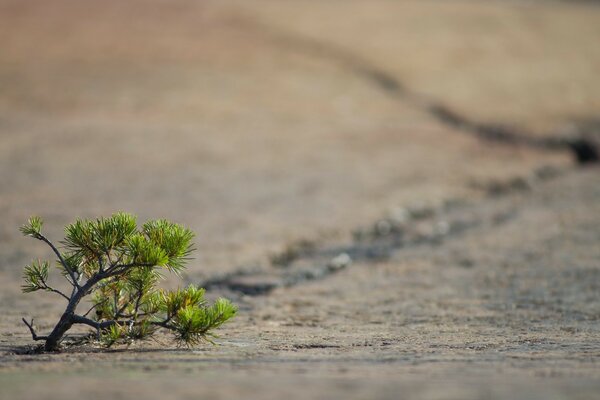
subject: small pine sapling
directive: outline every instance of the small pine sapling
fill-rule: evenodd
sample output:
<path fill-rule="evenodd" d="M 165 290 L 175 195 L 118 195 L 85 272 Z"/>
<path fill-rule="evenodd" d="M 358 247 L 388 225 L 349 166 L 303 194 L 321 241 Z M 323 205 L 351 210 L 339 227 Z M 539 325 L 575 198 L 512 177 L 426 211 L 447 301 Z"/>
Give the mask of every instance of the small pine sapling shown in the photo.
<path fill-rule="evenodd" d="M 34 216 L 20 229 L 22 233 L 46 243 L 57 258 L 57 266 L 70 285 L 70 293 L 51 286 L 48 281 L 50 263 L 46 261 L 34 261 L 24 269 L 22 292 L 48 291 L 64 298 L 67 302 L 66 309 L 49 335 L 41 336 L 36 333 L 32 323 L 23 318 L 34 340 L 45 341 L 44 348 L 47 352 L 57 350 L 66 332 L 75 324 L 83 324 L 94 328 L 98 339 L 106 346 L 150 337 L 160 329 L 171 331 L 180 343 L 194 346 L 203 340 L 210 341 L 211 332 L 236 315 L 237 309 L 229 300 L 220 298 L 211 305 L 204 298 L 205 290 L 192 285 L 184 289 L 169 291 L 157 288 L 163 270 L 177 274 L 183 271 L 193 249 L 193 231 L 165 220 L 151 220 L 138 228 L 135 216 L 125 213 L 116 213 L 110 217 L 93 220 L 80 219 L 65 228 L 65 237 L 60 250 L 42 234 L 42 219 Z M 78 313 L 77 309 L 82 299 L 90 294 L 92 305 L 85 313 Z"/>

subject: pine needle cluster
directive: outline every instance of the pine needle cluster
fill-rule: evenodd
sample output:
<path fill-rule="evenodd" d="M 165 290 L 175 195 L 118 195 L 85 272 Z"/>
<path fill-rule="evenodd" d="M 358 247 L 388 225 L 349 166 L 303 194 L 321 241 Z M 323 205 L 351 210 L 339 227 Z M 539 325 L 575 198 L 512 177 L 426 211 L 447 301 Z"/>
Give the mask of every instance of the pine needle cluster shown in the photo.
<path fill-rule="evenodd" d="M 205 341 L 211 342 L 212 331 L 236 315 L 237 309 L 229 300 L 221 298 L 210 304 L 206 301 L 204 289 L 192 285 L 183 289 L 168 291 L 156 287 L 165 272 L 178 274 L 184 270 L 193 250 L 193 232 L 182 226 L 162 219 L 149 221 L 138 227 L 135 216 L 125 213 L 116 213 L 110 217 L 91 220 L 79 219 L 65 228 L 65 236 L 60 250 L 42 234 L 43 221 L 38 217 L 33 217 L 20 229 L 23 234 L 45 242 L 52 250 L 57 258 L 57 267 L 71 286 L 69 294 L 49 285 L 48 280 L 50 265 L 49 261 L 35 261 L 24 268 L 22 292 L 33 292 L 41 290 L 55 293 L 67 300 L 67 307 L 54 329 L 48 336 L 37 336 L 32 323 L 22 319 L 30 330 L 34 340 L 44 340 L 46 351 L 56 350 L 67 331 L 75 324 L 84 324 L 94 328 L 99 341 L 106 346 L 150 337 L 159 329 L 171 331 L 178 342 L 190 346 Z M 82 299 L 91 295 L 92 307 L 84 314 L 77 314 L 77 308 Z"/>

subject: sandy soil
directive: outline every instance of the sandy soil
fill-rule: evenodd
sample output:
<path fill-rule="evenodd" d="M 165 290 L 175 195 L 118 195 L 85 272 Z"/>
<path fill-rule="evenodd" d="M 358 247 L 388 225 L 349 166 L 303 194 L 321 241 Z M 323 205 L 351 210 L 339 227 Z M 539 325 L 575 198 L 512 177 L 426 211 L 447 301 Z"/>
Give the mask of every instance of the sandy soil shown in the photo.
<path fill-rule="evenodd" d="M 447 108 L 473 123 L 510 128 L 514 136 L 559 142 L 576 137 L 599 141 L 600 7 L 590 2 L 410 1 L 266 1 L 2 1 L 0 9 L 0 208 L 4 221 L 0 228 L 0 398 L 152 397 L 267 398 L 593 398 L 600 389 L 599 344 L 600 177 L 596 165 L 579 166 L 566 146 L 546 146 L 539 140 L 489 140 L 432 112 L 433 105 Z M 27 295 L 19 293 L 21 269 L 31 258 L 51 256 L 42 245 L 20 237 L 17 227 L 31 214 L 44 216 L 49 236 L 59 241 L 62 227 L 76 217 L 93 217 L 119 210 L 134 212 L 142 219 L 164 217 L 186 224 L 198 233 L 198 252 L 183 281 L 207 284 L 211 296 L 228 295 L 241 307 L 239 317 L 221 330 L 220 345 L 178 350 L 167 338 L 105 353 L 84 347 L 59 354 L 22 355 L 32 340 L 19 318 L 32 315 L 41 331 L 50 329 L 63 305 L 49 294 Z"/>

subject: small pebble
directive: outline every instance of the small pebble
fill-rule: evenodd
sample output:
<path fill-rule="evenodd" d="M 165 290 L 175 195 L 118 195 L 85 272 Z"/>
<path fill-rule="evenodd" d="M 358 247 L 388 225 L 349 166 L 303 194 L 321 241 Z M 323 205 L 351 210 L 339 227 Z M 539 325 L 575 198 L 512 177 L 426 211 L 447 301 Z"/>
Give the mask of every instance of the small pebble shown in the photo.
<path fill-rule="evenodd" d="M 447 235 L 450 231 L 450 224 L 446 221 L 439 221 L 436 225 L 434 231 L 436 235 L 442 236 Z"/>
<path fill-rule="evenodd" d="M 342 253 L 330 260 L 329 264 L 328 265 L 329 268 L 335 270 L 344 268 L 351 264 L 352 260 L 350 256 L 346 253 Z"/>

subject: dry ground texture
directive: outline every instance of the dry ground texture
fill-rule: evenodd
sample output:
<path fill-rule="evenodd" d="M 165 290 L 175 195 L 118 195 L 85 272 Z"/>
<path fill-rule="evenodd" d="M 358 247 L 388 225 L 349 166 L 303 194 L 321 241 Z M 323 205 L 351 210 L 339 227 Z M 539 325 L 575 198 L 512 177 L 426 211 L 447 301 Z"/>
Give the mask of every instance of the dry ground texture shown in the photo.
<path fill-rule="evenodd" d="M 394 1 L 390 0 L 88 1 L 0 0 L 0 399 L 161 398 L 371 398 L 473 399 L 477 398 L 592 399 L 600 393 L 600 176 L 595 160 L 600 133 L 600 7 L 592 1 Z M 24 355 L 32 340 L 20 317 L 34 317 L 41 332 L 52 328 L 63 302 L 49 294 L 20 294 L 21 268 L 34 257 L 51 257 L 44 245 L 20 237 L 17 227 L 30 215 L 44 216 L 49 236 L 58 241 L 63 226 L 75 218 L 110 214 L 121 209 L 145 218 L 166 217 L 197 231 L 197 255 L 183 281 L 206 284 L 210 296 L 229 295 L 240 307 L 239 317 L 221 330 L 220 346 L 205 345 L 191 351 L 164 340 L 99 353 L 93 347 L 73 348 L 60 354 Z"/>

